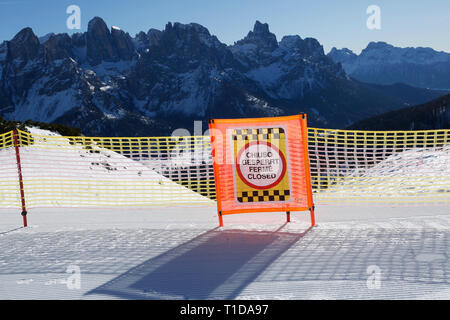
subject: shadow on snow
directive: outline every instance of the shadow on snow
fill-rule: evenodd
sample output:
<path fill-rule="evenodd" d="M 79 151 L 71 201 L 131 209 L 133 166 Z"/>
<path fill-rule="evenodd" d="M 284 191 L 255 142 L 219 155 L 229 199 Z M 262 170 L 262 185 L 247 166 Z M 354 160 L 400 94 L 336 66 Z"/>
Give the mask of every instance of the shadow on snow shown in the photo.
<path fill-rule="evenodd" d="M 154 258 L 150 259 L 86 294 L 106 294 L 128 299 L 234 299 L 249 284 L 253 281 L 273 262 L 300 239 L 309 232 L 311 228 L 302 233 L 294 233 L 280 232 L 283 226 L 274 232 L 226 230 L 222 231 L 216 228 L 200 235 L 189 241 Z"/>

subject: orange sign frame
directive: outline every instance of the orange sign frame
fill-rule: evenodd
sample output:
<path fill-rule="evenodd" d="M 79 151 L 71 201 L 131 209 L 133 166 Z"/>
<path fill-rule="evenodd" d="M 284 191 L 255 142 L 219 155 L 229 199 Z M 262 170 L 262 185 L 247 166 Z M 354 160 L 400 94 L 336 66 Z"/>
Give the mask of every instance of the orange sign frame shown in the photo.
<path fill-rule="evenodd" d="M 290 222 L 290 211 L 310 211 L 311 225 L 315 226 L 315 219 L 308 151 L 308 142 L 307 119 L 306 113 L 298 115 L 278 117 L 238 119 L 216 119 L 210 120 L 209 124 L 216 191 L 217 209 L 219 220 L 219 225 L 223 227 L 223 215 L 253 212 L 287 212 L 287 222 Z M 236 132 L 244 135 L 243 142 L 247 148 L 251 143 L 251 137 L 256 137 L 256 141 L 263 137 L 267 138 L 267 132 L 281 132 L 281 135 L 276 135 L 276 143 L 281 143 L 283 152 L 281 158 L 286 158 L 283 169 L 287 172 L 284 182 L 285 193 L 289 196 L 285 197 L 265 197 L 271 192 L 278 194 L 277 190 L 270 189 L 274 184 L 245 193 L 250 193 L 260 200 L 243 200 L 238 195 L 238 185 L 241 180 L 236 174 L 238 165 L 237 161 Z M 264 141 L 259 143 L 271 146 L 270 142 Z M 265 189 L 263 194 L 257 194 L 259 189 Z M 275 185 L 282 179 L 277 179 Z M 250 186 L 253 184 L 244 182 Z"/>

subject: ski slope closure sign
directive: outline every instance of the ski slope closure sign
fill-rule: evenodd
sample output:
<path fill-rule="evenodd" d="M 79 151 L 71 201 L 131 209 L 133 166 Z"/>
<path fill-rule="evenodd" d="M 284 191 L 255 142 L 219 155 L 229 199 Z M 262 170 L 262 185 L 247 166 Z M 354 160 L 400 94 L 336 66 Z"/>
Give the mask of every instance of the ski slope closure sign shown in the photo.
<path fill-rule="evenodd" d="M 287 201 L 290 200 L 289 176 L 286 159 L 288 158 L 285 140 L 285 128 L 245 128 L 234 130 L 232 136 L 234 148 L 234 162 L 235 198 L 238 203 L 248 202 Z"/>
<path fill-rule="evenodd" d="M 223 225 L 222 215 L 249 212 L 286 211 L 290 220 L 289 211 L 301 211 L 310 210 L 312 221 L 314 217 L 308 154 L 307 137 L 306 114 L 295 116 L 268 118 L 234 119 L 215 119 L 210 121 L 210 130 L 218 212 L 220 225 Z"/>

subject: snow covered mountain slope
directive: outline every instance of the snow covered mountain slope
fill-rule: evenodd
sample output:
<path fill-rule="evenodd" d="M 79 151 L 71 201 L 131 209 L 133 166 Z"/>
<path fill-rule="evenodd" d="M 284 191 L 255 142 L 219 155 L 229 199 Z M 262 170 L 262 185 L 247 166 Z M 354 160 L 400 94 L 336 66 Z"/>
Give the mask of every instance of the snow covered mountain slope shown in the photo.
<path fill-rule="evenodd" d="M 12 40 L 0 43 L 0 115 L 9 120 L 32 120 L 61 123 L 81 128 L 84 134 L 92 136 L 131 136 L 166 135 L 180 127 L 192 130 L 194 120 L 206 121 L 214 117 L 246 117 L 284 115 L 308 112 L 310 125 L 336 127 L 342 127 L 364 118 L 411 104 L 420 103 L 430 94 L 416 88 L 419 97 L 412 101 L 385 92 L 385 88 L 376 88 L 348 78 L 341 67 L 324 54 L 322 46 L 316 39 L 287 36 L 278 41 L 267 25 L 257 21 L 246 37 L 230 46 L 223 44 L 204 27 L 198 24 L 168 23 L 163 30 L 150 29 L 147 33 L 141 32 L 134 37 L 117 27 L 109 29 L 101 18 L 96 17 L 89 22 L 87 32 L 72 34 L 49 34 L 39 39 L 30 28 L 22 29 Z M 440 93 L 431 93 L 436 97 Z"/>
<path fill-rule="evenodd" d="M 306 93 L 326 86 L 328 78 L 333 77 L 346 79 L 345 72 L 324 55 L 323 48 L 317 40 L 312 38 L 303 39 L 298 36 L 286 36 L 278 43 L 274 34 L 270 33 L 268 25 L 257 21 L 253 30 L 243 39 L 235 43 L 231 48 L 234 56 L 243 66 L 246 77 L 255 82 L 270 98 L 292 100 L 303 98 Z"/>
<path fill-rule="evenodd" d="M 380 84 L 391 84 L 399 82 L 418 87 L 440 89 L 450 89 L 450 53 L 436 51 L 430 48 L 419 47 L 415 48 L 410 47 L 404 48 L 395 47 L 384 42 L 371 42 L 358 56 L 347 48 L 339 49 L 334 48 L 327 54 L 334 62 L 340 63 L 348 75 L 361 81 Z"/>

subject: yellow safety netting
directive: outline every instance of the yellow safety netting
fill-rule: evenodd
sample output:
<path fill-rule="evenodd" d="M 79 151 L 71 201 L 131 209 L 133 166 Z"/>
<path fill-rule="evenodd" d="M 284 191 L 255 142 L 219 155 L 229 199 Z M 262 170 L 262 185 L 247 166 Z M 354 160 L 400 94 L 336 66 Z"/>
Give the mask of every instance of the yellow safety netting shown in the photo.
<path fill-rule="evenodd" d="M 16 157 L 14 150 L 13 136 L 12 131 L 4 134 L 0 134 L 0 207 L 20 207 L 20 198 L 18 176 Z"/>
<path fill-rule="evenodd" d="M 308 140 L 313 189 L 317 203 L 356 202 L 394 202 L 399 203 L 450 202 L 450 130 L 404 131 L 358 131 L 309 128 Z"/>
<path fill-rule="evenodd" d="M 27 208 L 56 206 L 63 207 L 140 207 L 178 205 L 186 206 L 199 205 L 215 205 L 215 188 L 209 136 L 161 137 L 107 137 L 68 137 L 33 134 L 18 131 L 18 140 L 26 204 Z M 396 203 L 450 203 L 450 130 L 408 131 L 355 131 L 308 128 L 309 155 L 313 192 L 316 203 L 354 203 L 365 202 Z M 15 146 L 12 132 L 0 135 L 0 207 L 21 207 Z"/>
<path fill-rule="evenodd" d="M 181 137 L 106 138 L 47 136 L 19 131 L 18 137 L 26 203 L 27 208 L 56 206 L 63 207 L 144 207 L 162 205 L 196 205 L 215 204 L 210 198 L 215 198 L 214 181 L 208 181 L 213 175 L 209 164 L 202 164 L 200 156 L 197 160 L 187 152 L 198 152 L 209 147 L 209 141 L 201 137 Z M 10 183 L 0 190 L 0 207 L 20 206 L 20 196 L 18 196 L 18 180 L 14 146 L 10 143 L 1 146 L 0 156 L 1 162 L 0 180 Z"/>

